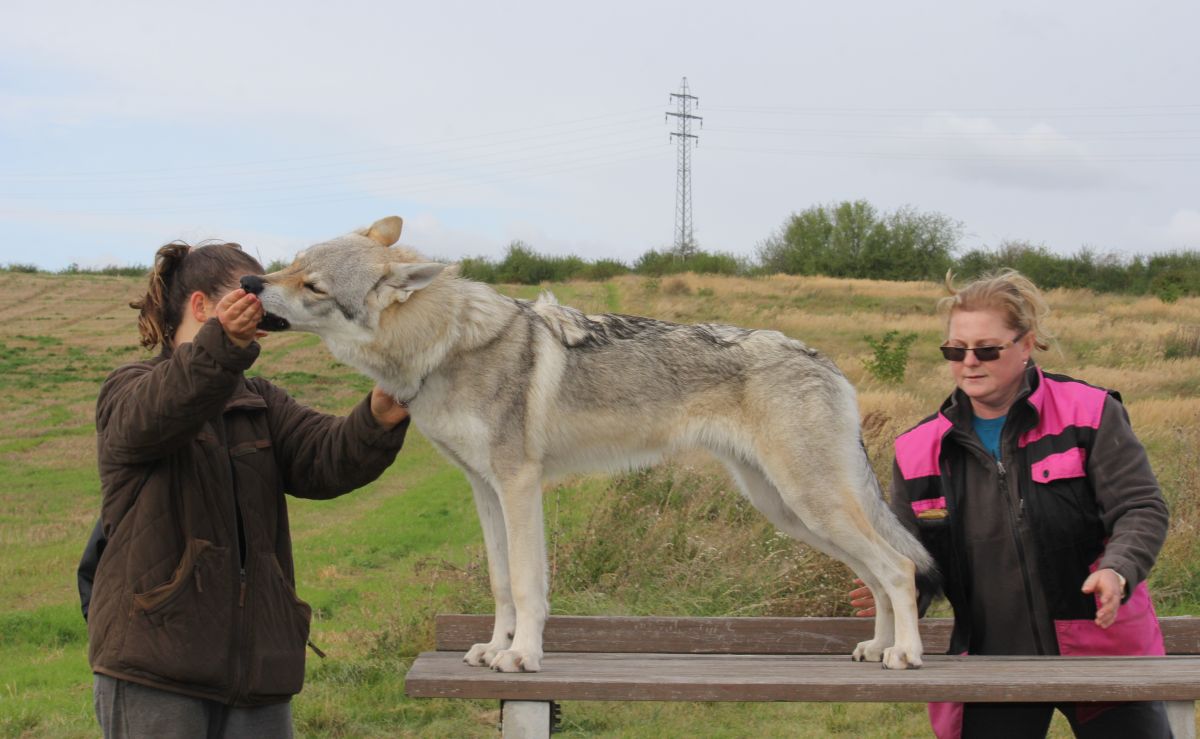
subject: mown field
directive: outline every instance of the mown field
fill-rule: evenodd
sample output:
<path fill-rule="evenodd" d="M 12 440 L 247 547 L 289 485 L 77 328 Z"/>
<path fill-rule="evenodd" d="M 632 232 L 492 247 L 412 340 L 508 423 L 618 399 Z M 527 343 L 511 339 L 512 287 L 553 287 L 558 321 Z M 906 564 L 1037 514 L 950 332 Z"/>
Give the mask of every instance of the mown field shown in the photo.
<path fill-rule="evenodd" d="M 100 505 L 94 446 L 94 400 L 108 371 L 140 356 L 131 301 L 144 286 L 141 278 L 0 273 L 0 735 L 38 737 L 95 737 L 85 631 L 75 594 L 74 569 Z M 494 736 L 498 712 L 495 703 L 410 700 L 403 695 L 403 676 L 414 655 L 432 646 L 432 615 L 441 612 L 491 612 L 482 542 L 467 483 L 415 432 L 395 464 L 376 484 L 332 502 L 293 501 L 291 508 L 299 593 L 314 606 L 313 639 L 329 657 L 309 660 L 306 688 L 294 703 L 298 735 L 307 737 Z M 582 614 L 733 615 L 845 615 L 850 574 L 841 566 L 778 535 L 735 494 L 729 481 L 704 457 L 686 456 L 648 472 L 566 480 L 545 491 L 554 612 Z M 932 284 L 779 277 L 752 279 L 685 276 L 658 280 L 627 276 L 610 282 L 551 285 L 560 301 L 590 311 L 619 311 L 678 321 L 711 321 L 782 330 L 832 355 L 858 388 L 868 448 L 879 473 L 890 471 L 890 441 L 937 405 L 951 386 L 937 350 L 942 330 L 931 308 L 940 291 Z M 1080 290 L 1050 293 L 1059 345 L 1039 359 L 1043 366 L 1121 390 L 1172 508 L 1171 534 L 1150 581 L 1163 615 L 1200 613 L 1200 308 L 1200 298 L 1165 304 L 1154 298 L 1098 296 Z M 927 735 L 923 705 L 566 703 L 563 736 L 884 737 Z M 332 359 L 313 336 L 271 335 L 255 369 L 315 408 L 343 414 L 368 391 L 371 384 Z M 871 352 L 864 338 L 891 329 L 918 333 L 903 385 L 876 382 L 863 367 Z M 537 288 L 502 287 L 509 294 L 533 298 Z M 1060 720 L 1052 735 L 1069 736 Z"/>

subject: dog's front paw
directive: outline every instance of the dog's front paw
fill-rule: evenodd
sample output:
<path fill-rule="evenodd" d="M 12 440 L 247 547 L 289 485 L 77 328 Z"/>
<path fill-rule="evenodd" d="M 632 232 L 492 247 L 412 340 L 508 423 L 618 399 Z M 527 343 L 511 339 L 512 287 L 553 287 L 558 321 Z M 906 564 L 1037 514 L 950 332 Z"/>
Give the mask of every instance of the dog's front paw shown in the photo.
<path fill-rule="evenodd" d="M 860 642 L 853 651 L 852 658 L 855 661 L 860 661 L 878 662 L 882 660 L 887 646 L 883 642 L 872 639 L 872 640 Z"/>
<path fill-rule="evenodd" d="M 463 661 L 472 666 L 490 666 L 495 657 L 504 647 L 495 645 L 491 643 L 479 643 L 472 646 L 468 652 L 464 656 Z"/>
<path fill-rule="evenodd" d="M 897 645 L 883 650 L 883 668 L 888 669 L 916 669 L 922 667 L 921 651 L 915 649 L 907 648 Z"/>
<path fill-rule="evenodd" d="M 539 653 L 535 654 L 524 650 L 508 649 L 498 652 L 495 658 L 491 663 L 491 669 L 501 672 L 540 672 L 540 663 L 542 655 Z"/>

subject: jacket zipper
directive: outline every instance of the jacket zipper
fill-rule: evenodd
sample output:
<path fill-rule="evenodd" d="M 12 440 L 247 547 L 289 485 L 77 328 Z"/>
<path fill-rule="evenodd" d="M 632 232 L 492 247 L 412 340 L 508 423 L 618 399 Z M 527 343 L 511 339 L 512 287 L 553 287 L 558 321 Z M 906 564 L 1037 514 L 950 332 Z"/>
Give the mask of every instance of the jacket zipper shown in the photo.
<path fill-rule="evenodd" d="M 236 688 L 235 698 L 247 696 L 251 669 L 250 663 L 244 662 L 244 656 L 251 653 L 249 626 L 251 618 L 246 601 L 248 589 L 246 563 L 250 559 L 249 544 L 247 540 L 245 548 L 245 561 L 239 563 L 238 621 L 235 642 L 239 648 L 236 655 L 237 673 L 238 678 Z M 240 501 L 235 492 L 234 499 L 234 506 L 240 509 Z"/>
<path fill-rule="evenodd" d="M 1012 507 L 1006 503 L 1005 507 L 1009 514 L 1022 577 L 1028 610 L 1030 615 L 1033 632 L 1039 655 L 1046 655 L 1042 634 L 1034 603 L 1032 586 L 1025 549 L 1022 539 L 1021 531 L 1024 520 L 1024 500 L 1018 486 L 1018 507 L 1017 514 L 1013 514 Z M 996 460 L 999 475 L 1000 491 L 1004 500 L 1008 498 L 1007 471 L 1002 461 Z"/>
<path fill-rule="evenodd" d="M 244 635 L 247 618 L 245 605 L 247 592 L 247 577 L 244 558 L 248 558 L 248 552 L 243 552 L 238 531 L 238 521 L 240 504 L 235 490 L 233 493 L 234 519 L 232 523 L 232 535 L 238 551 L 238 580 L 237 607 L 232 615 L 233 619 L 233 631 L 231 647 L 231 661 L 233 665 L 233 702 L 245 695 L 248 682 L 248 665 L 244 665 L 245 643 Z M 236 480 L 228 451 L 229 447 L 224 415 L 214 423 L 214 430 L 218 431 L 223 452 L 222 457 L 230 485 L 236 487 Z"/>

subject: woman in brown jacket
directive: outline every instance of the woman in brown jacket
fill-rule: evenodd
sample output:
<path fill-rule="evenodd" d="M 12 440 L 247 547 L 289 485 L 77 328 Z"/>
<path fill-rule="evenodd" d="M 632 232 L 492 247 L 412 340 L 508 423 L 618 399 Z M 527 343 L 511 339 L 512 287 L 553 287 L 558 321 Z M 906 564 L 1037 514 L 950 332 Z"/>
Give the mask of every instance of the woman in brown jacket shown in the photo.
<path fill-rule="evenodd" d="M 264 270 L 235 244 L 188 245 L 175 243 L 158 250 L 147 295 L 136 303 L 143 346 L 163 348 L 156 357 L 117 368 L 104 382 L 97 404 L 98 460 L 103 497 L 101 523 L 107 542 L 97 568 L 88 615 L 90 664 L 95 674 L 95 708 L 106 737 L 274 737 L 291 735 L 290 697 L 301 690 L 311 611 L 296 595 L 285 495 L 324 499 L 347 493 L 376 479 L 395 458 L 408 426 L 406 409 L 377 387 L 346 417 L 327 416 L 299 404 L 266 380 L 243 375 L 258 357 L 262 308 L 256 297 L 236 288 L 240 276 Z"/>

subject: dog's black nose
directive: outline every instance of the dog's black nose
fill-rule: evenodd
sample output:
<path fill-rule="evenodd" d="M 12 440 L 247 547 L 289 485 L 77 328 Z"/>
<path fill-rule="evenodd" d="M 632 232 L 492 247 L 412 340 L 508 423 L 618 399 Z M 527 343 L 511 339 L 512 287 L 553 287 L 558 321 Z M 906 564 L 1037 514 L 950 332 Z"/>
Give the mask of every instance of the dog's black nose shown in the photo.
<path fill-rule="evenodd" d="M 245 275 L 240 278 L 240 287 L 248 293 L 257 295 L 263 290 L 264 282 L 260 276 L 256 275 Z"/>

